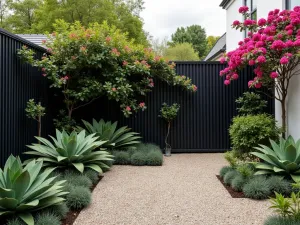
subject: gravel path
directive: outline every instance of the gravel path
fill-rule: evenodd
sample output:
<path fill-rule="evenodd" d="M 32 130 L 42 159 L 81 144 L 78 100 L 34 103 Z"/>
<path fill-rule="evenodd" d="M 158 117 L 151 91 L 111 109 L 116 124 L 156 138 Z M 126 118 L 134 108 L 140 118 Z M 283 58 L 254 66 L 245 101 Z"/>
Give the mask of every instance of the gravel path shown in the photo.
<path fill-rule="evenodd" d="M 223 158 L 222 154 L 177 154 L 165 159 L 163 167 L 146 167 L 114 166 L 111 171 L 107 172 L 96 188 L 93 193 L 93 201 L 89 208 L 82 211 L 75 222 L 75 225 L 191 225 L 262 225 L 264 220 L 270 213 L 268 201 L 256 201 L 248 199 L 233 199 L 218 180 L 215 176 L 221 167 L 226 164 Z"/>

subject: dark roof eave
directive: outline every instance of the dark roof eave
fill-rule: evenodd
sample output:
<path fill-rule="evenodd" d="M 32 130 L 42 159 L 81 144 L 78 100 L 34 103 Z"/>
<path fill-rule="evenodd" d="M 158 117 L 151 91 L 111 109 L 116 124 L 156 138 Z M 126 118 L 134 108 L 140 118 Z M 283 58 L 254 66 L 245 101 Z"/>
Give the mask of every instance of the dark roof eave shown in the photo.
<path fill-rule="evenodd" d="M 214 58 L 222 53 L 226 52 L 226 47 L 225 47 L 221 49 L 209 58 L 207 59 L 206 60 L 206 61 L 210 61 L 211 59 L 215 59 Z"/>
<path fill-rule="evenodd" d="M 227 6 L 231 1 L 232 0 L 230 0 L 223 0 L 220 4 L 219 6 L 223 8 L 224 10 Z"/>

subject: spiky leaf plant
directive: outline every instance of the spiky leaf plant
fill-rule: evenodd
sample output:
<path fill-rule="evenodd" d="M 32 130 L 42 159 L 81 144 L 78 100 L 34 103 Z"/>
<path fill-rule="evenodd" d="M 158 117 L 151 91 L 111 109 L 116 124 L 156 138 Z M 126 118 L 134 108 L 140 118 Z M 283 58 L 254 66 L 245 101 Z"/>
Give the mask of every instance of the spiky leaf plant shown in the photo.
<path fill-rule="evenodd" d="M 64 131 L 60 132 L 59 130 L 56 130 L 56 138 L 50 136 L 53 141 L 53 144 L 45 138 L 36 137 L 42 144 L 33 144 L 29 146 L 33 151 L 24 152 L 26 154 L 33 155 L 37 157 L 39 161 L 44 161 L 44 166 L 50 167 L 75 168 L 82 174 L 85 168 L 89 168 L 101 173 L 103 172 L 103 169 L 109 169 L 109 162 L 113 160 L 113 156 L 109 153 L 105 151 L 100 151 L 99 147 L 103 145 L 107 141 L 97 141 L 98 137 L 95 137 L 95 134 L 86 135 L 84 129 L 79 133 L 74 131 L 70 134 Z"/>
<path fill-rule="evenodd" d="M 0 217 L 10 215 L 15 215 L 22 219 L 27 225 L 34 225 L 34 220 L 31 213 L 54 205 L 61 204 L 65 199 L 62 197 L 69 193 L 64 191 L 63 190 L 65 180 L 54 182 L 55 177 L 48 178 L 49 176 L 54 169 L 48 169 L 41 173 L 41 170 L 44 162 L 33 160 L 24 167 L 19 157 L 10 156 L 7 160 L 3 170 L 0 168 Z"/>
<path fill-rule="evenodd" d="M 122 149 L 130 147 L 134 147 L 141 142 L 138 140 L 142 138 L 141 137 L 136 135 L 138 135 L 139 134 L 134 132 L 130 132 L 131 129 L 125 126 L 118 129 L 117 128 L 117 122 L 111 123 L 113 122 L 106 122 L 102 119 L 98 122 L 94 119 L 93 118 L 92 124 L 88 122 L 83 120 L 85 127 L 86 128 L 78 127 L 78 130 L 83 130 L 84 128 L 87 132 L 87 133 L 91 134 L 95 133 L 97 137 L 101 140 L 106 141 L 102 146 L 102 147 L 110 149 L 118 149 L 122 148 Z"/>
<path fill-rule="evenodd" d="M 264 162 L 257 163 L 256 168 L 258 171 L 254 174 L 257 175 L 270 174 L 287 176 L 288 178 L 290 177 L 296 182 L 300 182 L 300 140 L 296 141 L 290 136 L 286 139 L 280 138 L 280 142 L 278 144 L 271 140 L 270 141 L 272 148 L 270 148 L 264 145 L 260 145 L 260 147 L 254 148 L 259 151 L 250 153 L 260 158 Z"/>

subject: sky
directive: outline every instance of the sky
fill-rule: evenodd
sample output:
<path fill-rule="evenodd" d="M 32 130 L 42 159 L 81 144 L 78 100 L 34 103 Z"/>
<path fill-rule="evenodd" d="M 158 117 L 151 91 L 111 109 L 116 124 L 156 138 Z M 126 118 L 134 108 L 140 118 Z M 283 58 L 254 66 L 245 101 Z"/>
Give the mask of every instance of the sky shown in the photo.
<path fill-rule="evenodd" d="M 177 28 L 182 26 L 184 27 L 189 26 L 195 24 L 200 25 L 206 29 L 207 35 L 221 36 L 226 30 L 226 11 L 219 6 L 222 0 L 145 0 L 145 8 L 141 15 L 144 21 L 144 29 L 155 39 L 157 38 L 162 39 L 168 36 L 170 40 L 171 34 L 175 32 Z"/>

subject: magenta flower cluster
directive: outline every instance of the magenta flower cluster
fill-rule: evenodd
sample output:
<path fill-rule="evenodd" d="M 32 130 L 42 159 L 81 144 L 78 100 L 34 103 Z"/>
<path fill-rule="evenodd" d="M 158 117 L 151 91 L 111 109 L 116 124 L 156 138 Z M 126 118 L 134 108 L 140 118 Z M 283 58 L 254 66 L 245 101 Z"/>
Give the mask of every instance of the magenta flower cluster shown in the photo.
<path fill-rule="evenodd" d="M 296 7 L 292 10 L 285 10 L 281 11 L 277 9 L 270 11 L 266 19 L 262 18 L 257 21 L 249 19 L 248 7 L 244 6 L 238 10 L 247 18 L 243 21 L 245 22 L 234 21 L 232 27 L 249 31 L 246 38 L 238 43 L 238 48 L 233 51 L 228 52 L 220 61 L 223 63 L 227 62 L 227 66 L 224 70 L 220 71 L 220 75 L 225 77 L 224 85 L 229 85 L 232 80 L 238 79 L 238 71 L 247 65 L 253 66 L 255 67 L 254 72 L 255 76 L 254 79 L 249 81 L 248 86 L 251 87 L 260 88 L 263 86 L 265 78 L 270 79 L 274 79 L 280 76 L 278 69 L 283 66 L 287 66 L 293 57 L 297 57 L 296 54 L 300 53 L 300 7 Z"/>

